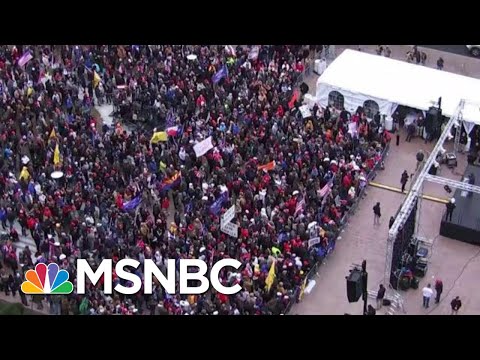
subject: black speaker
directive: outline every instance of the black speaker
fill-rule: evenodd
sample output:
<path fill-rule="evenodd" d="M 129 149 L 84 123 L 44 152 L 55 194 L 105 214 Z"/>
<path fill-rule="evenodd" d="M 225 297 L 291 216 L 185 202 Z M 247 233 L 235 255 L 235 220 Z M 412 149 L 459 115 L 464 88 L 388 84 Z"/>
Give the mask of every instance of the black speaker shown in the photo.
<path fill-rule="evenodd" d="M 362 295 L 363 290 L 362 281 L 362 275 L 361 271 L 357 270 L 353 270 L 347 278 L 347 296 L 348 300 L 350 303 L 358 301 Z"/>
<path fill-rule="evenodd" d="M 431 134 L 433 131 L 434 125 L 435 127 L 437 113 L 436 109 L 433 107 L 431 107 L 426 114 L 426 117 L 424 122 L 425 126 L 425 129 L 428 134 Z"/>
<path fill-rule="evenodd" d="M 426 112 L 425 126 L 427 133 L 431 134 L 438 130 L 441 127 L 442 123 L 442 110 L 435 107 L 430 107 L 427 113 Z"/>

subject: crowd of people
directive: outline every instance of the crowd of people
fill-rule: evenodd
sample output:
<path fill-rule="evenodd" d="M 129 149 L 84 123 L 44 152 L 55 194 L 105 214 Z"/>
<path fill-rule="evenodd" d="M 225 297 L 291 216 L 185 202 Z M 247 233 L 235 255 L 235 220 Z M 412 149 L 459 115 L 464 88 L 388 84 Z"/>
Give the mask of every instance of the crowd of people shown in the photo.
<path fill-rule="evenodd" d="M 50 308 L 54 314 L 281 314 L 300 296 L 306 275 L 313 265 L 333 248 L 343 217 L 357 200 L 370 172 L 380 160 L 390 135 L 368 121 L 362 107 L 352 114 L 343 109 L 313 107 L 311 116 L 303 117 L 298 109 L 302 102 L 302 93 L 297 90 L 299 77 L 312 53 L 321 50 L 321 46 L 145 46 L 17 46 L 0 46 L 0 139 L 3 155 L 0 159 L 0 219 L 7 236 L 2 247 L 2 288 L 6 291 L 18 289 L 17 280 L 37 263 L 55 262 L 70 273 L 70 279 L 75 285 L 76 259 L 87 258 L 93 269 L 104 259 L 118 260 L 127 257 L 139 260 L 152 259 L 164 273 L 167 259 L 201 258 L 210 265 L 223 258 L 234 258 L 243 262 L 240 270 L 224 269 L 219 276 L 225 285 L 241 284 L 243 291 L 229 296 L 216 293 L 213 288 L 201 295 L 171 295 L 156 284 L 152 295 L 104 294 L 102 284 L 88 284 L 87 295 L 49 296 Z M 220 229 L 220 217 L 230 206 L 235 206 L 235 222 L 239 227 L 238 238 L 227 235 Z M 112 103 L 115 109 L 113 126 L 106 125 L 92 110 L 103 103 Z M 17 257 L 15 242 L 22 236 L 34 238 L 36 249 L 25 248 Z M 214 148 L 198 157 L 193 146 L 209 138 Z M 125 121 L 137 121 L 141 118 L 151 126 L 139 125 L 128 131 Z M 41 306 L 42 297 L 37 295 L 32 298 Z M 166 129 L 167 138 L 155 136 Z M 14 225 L 18 222 L 22 231 L 20 235 Z M 142 278 L 141 266 L 134 272 Z M 129 285 L 113 275 L 114 281 Z"/>

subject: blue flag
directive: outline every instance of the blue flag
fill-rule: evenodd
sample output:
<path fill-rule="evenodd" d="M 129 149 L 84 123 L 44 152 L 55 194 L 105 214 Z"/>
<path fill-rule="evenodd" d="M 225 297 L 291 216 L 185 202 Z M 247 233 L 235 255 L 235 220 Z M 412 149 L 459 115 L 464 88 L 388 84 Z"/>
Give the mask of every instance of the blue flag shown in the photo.
<path fill-rule="evenodd" d="M 214 74 L 212 78 L 212 82 L 215 84 L 219 82 L 223 77 L 227 77 L 228 75 L 228 70 L 226 65 L 224 65 L 218 72 Z"/>
<path fill-rule="evenodd" d="M 166 127 L 173 127 L 174 125 L 175 117 L 172 110 L 169 110 L 166 117 Z"/>
<path fill-rule="evenodd" d="M 135 208 L 139 206 L 142 200 L 141 195 L 139 195 L 137 196 L 131 200 L 123 204 L 123 210 L 128 211 L 134 210 Z"/>
<path fill-rule="evenodd" d="M 33 182 L 31 180 L 28 185 L 28 192 L 29 190 L 30 194 L 35 195 L 36 193 L 35 186 Z"/>
<path fill-rule="evenodd" d="M 225 191 L 220 196 L 210 207 L 210 212 L 215 215 L 218 215 L 220 212 L 222 208 L 223 203 L 227 201 L 228 199 L 228 193 L 229 192 Z"/>

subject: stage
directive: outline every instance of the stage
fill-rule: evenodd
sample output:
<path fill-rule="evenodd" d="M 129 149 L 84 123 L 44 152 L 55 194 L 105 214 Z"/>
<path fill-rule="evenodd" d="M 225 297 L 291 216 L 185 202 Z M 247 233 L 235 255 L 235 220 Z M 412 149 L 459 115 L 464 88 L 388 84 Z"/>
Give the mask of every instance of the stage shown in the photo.
<path fill-rule="evenodd" d="M 444 209 L 440 229 L 440 235 L 464 242 L 480 245 L 480 194 L 473 193 L 469 195 L 470 194 L 457 188 L 454 195 L 456 208 L 453 212 L 452 221 L 446 221 L 446 208 Z M 471 173 L 473 173 L 475 178 L 475 185 L 480 185 L 480 167 L 478 166 L 468 165 L 463 177 L 462 180 Z"/>

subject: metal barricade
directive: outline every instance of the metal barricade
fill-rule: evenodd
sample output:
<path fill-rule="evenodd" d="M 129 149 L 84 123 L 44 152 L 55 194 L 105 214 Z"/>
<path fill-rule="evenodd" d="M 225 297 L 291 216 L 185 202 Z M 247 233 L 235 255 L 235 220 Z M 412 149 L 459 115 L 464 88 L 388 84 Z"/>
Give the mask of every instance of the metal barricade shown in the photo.
<path fill-rule="evenodd" d="M 363 189 L 359 193 L 356 200 L 352 206 L 342 218 L 341 220 L 341 224 L 337 232 L 333 238 L 332 242 L 335 242 L 338 237 L 345 228 L 348 222 L 348 219 L 355 213 L 359 203 L 365 194 L 366 189 L 370 181 L 375 178 L 377 172 L 380 168 L 382 163 L 385 159 L 388 154 L 390 145 L 388 142 L 382 152 L 381 158 L 375 163 L 374 168 L 370 172 L 367 177 L 367 183 Z M 289 303 L 284 312 L 284 314 L 288 314 L 291 310 L 294 304 L 298 303 L 302 300 L 299 298 L 301 291 L 301 286 L 296 286 L 292 293 L 291 299 Z M 329 256 L 330 252 L 327 252 L 324 257 L 318 260 L 307 273 L 305 276 L 307 278 L 307 282 L 314 278 L 317 274 L 321 265 L 325 259 Z"/>

